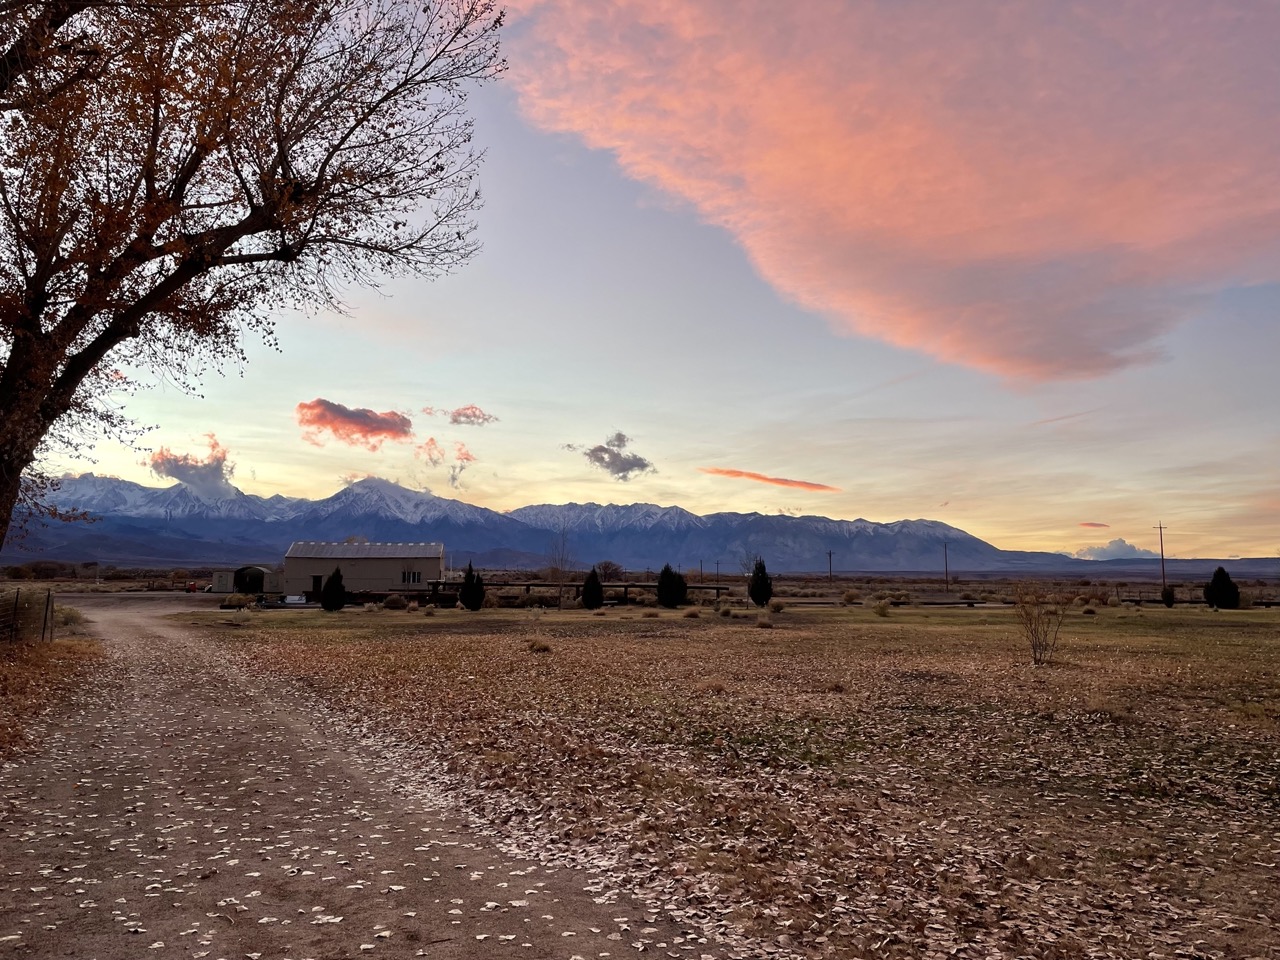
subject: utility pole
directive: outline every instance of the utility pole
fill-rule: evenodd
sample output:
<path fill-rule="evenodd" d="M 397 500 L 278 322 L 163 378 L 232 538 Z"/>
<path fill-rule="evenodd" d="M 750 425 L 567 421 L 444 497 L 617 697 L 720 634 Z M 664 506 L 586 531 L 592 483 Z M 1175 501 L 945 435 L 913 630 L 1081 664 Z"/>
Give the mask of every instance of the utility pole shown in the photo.
<path fill-rule="evenodd" d="M 720 582 L 720 566 L 721 560 L 715 561 L 716 567 L 716 581 L 718 585 Z"/>
<path fill-rule="evenodd" d="M 703 562 L 700 558 L 699 565 L 699 569 L 700 573 L 699 578 L 699 582 L 700 584 L 705 582 L 703 571 Z"/>
<path fill-rule="evenodd" d="M 949 594 L 949 569 L 948 546 L 948 542 L 943 540 L 944 556 L 944 592 Z"/>
<path fill-rule="evenodd" d="M 1162 585 L 1162 591 L 1167 588 L 1165 568 L 1165 561 L 1163 545 L 1163 530 L 1166 529 L 1160 521 L 1156 527 L 1159 532 Z"/>
<path fill-rule="evenodd" d="M 829 583 L 833 583 L 833 569 L 832 565 L 833 551 L 829 550 L 827 552 L 828 559 L 829 573 Z"/>

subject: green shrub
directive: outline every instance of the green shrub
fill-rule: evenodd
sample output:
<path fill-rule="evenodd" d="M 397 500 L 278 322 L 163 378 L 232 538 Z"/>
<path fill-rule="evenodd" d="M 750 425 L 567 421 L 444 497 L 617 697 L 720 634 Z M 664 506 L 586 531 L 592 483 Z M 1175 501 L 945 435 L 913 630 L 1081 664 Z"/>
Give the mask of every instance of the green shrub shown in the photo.
<path fill-rule="evenodd" d="M 688 596 L 688 589 L 686 579 L 667 563 L 660 572 L 657 581 L 657 601 L 660 606 L 673 609 L 686 603 Z"/>
<path fill-rule="evenodd" d="M 1161 591 L 1161 600 L 1166 607 L 1173 608 L 1175 601 L 1175 589 L 1171 586 L 1164 586 Z"/>
<path fill-rule="evenodd" d="M 472 564 L 468 562 L 463 581 L 458 594 L 459 602 L 467 609 L 474 612 L 480 610 L 484 603 L 485 597 L 485 588 L 481 576 L 474 571 Z"/>
<path fill-rule="evenodd" d="M 758 607 L 765 607 L 773 596 L 773 582 L 767 571 L 764 561 L 761 557 L 757 557 L 754 564 L 747 588 L 748 595 L 753 603 Z"/>
<path fill-rule="evenodd" d="M 885 598 L 876 602 L 872 607 L 872 609 L 876 616 L 883 617 L 888 617 L 891 605 L 890 599 Z"/>
<path fill-rule="evenodd" d="M 596 567 L 593 566 L 584 580 L 581 597 L 583 607 L 588 610 L 598 610 L 604 605 L 604 591 L 602 582 Z"/>
<path fill-rule="evenodd" d="M 1210 581 L 1203 589 L 1204 597 L 1209 606 L 1219 609 L 1238 609 L 1240 605 L 1240 590 L 1223 567 L 1218 567 L 1214 572 Z"/>
<path fill-rule="evenodd" d="M 325 581 L 322 587 L 320 598 L 320 603 L 323 610 L 327 612 L 336 612 L 342 610 L 346 603 L 346 593 L 340 569 L 336 567 L 334 571 Z"/>
<path fill-rule="evenodd" d="M 382 603 L 383 609 L 394 610 L 406 610 L 410 604 L 403 595 L 393 593 L 386 597 Z"/>

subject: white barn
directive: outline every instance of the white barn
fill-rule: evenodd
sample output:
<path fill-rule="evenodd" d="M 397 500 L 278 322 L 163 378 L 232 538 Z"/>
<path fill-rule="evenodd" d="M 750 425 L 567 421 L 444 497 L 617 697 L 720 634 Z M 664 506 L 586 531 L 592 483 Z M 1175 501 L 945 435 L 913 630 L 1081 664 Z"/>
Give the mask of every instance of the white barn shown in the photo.
<path fill-rule="evenodd" d="M 349 592 L 419 594 L 436 590 L 443 579 L 444 548 L 442 543 L 347 543 L 300 541 L 292 544 L 284 558 L 284 592 L 289 595 L 304 595 L 317 600 L 324 581 L 337 569 L 341 570 L 344 587 Z"/>

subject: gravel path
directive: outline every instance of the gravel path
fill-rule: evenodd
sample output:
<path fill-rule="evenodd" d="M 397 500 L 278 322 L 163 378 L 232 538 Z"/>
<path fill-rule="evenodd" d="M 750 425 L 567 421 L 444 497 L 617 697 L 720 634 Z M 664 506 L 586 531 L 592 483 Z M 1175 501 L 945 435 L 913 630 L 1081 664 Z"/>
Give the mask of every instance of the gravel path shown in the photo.
<path fill-rule="evenodd" d="M 734 957 L 744 954 L 709 942 L 628 896 L 606 896 L 585 872 L 505 857 L 449 812 L 440 799 L 400 795 L 327 724 L 216 655 L 163 614 L 190 607 L 191 600 L 161 601 L 122 597 L 79 601 L 103 639 L 108 658 L 101 679 L 44 722 L 40 753 L 0 770 L 0 955 L 113 959 L 142 957 L 277 958 L 409 957 L 460 958 Z"/>

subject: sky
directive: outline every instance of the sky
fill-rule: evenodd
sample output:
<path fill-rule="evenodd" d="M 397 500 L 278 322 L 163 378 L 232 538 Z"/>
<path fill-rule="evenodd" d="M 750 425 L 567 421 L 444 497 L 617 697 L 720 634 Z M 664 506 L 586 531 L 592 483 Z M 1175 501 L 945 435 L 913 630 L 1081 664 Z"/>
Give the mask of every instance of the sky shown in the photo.
<path fill-rule="evenodd" d="M 136 450 L 102 442 L 93 461 L 62 465 L 158 485 L 180 478 L 216 491 L 324 497 L 369 474 L 502 511 L 531 503 L 656 503 L 689 509 L 944 521 L 1007 549 L 1053 550 L 1097 558 L 1153 552 L 1162 522 L 1167 556 L 1271 556 L 1280 553 L 1280 324 L 1280 4 L 1184 0 L 1047 3 L 917 0 L 511 0 L 503 43 L 509 71 L 471 97 L 482 167 L 481 253 L 457 272 L 436 282 L 389 280 L 377 291 L 349 290 L 347 315 L 278 315 L 279 352 L 250 341 L 245 365 L 206 380 L 198 398 L 161 382 L 127 400 L 127 412 L 152 428 Z"/>

